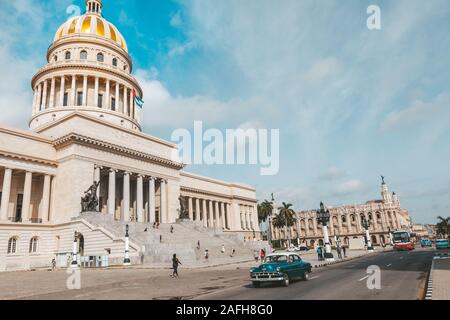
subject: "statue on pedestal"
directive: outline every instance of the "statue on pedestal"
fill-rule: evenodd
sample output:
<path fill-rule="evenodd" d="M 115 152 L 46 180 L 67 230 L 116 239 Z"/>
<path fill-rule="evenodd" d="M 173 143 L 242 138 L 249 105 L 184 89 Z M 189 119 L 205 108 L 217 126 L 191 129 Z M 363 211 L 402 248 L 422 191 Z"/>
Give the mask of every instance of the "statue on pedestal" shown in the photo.
<path fill-rule="evenodd" d="M 97 192 L 100 182 L 94 182 L 94 184 L 85 192 L 83 197 L 81 199 L 81 206 L 82 210 L 81 211 L 82 213 L 87 212 L 97 212 L 98 210 L 97 208 L 99 204 L 99 200 L 97 196 Z"/>
<path fill-rule="evenodd" d="M 189 213 L 188 202 L 188 198 L 180 195 L 179 199 L 180 205 L 180 214 L 179 219 L 189 219 Z"/>

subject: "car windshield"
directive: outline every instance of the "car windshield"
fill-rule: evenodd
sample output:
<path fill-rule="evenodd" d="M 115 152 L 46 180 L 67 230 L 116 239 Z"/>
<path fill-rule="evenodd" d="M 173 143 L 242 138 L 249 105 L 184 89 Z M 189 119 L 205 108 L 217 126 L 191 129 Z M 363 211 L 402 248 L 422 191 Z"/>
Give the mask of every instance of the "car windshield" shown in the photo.
<path fill-rule="evenodd" d="M 278 262 L 287 262 L 287 256 L 285 255 L 278 255 L 274 256 L 269 256 L 265 259 L 265 263 Z"/>

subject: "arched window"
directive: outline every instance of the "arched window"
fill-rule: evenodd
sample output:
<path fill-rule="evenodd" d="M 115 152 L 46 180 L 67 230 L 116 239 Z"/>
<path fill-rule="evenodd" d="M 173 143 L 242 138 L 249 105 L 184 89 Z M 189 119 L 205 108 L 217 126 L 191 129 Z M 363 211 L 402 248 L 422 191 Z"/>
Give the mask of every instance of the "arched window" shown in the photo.
<path fill-rule="evenodd" d="M 36 253 L 37 251 L 38 242 L 38 238 L 36 237 L 32 237 L 34 238 L 31 238 L 29 246 L 29 253 Z"/>
<path fill-rule="evenodd" d="M 370 212 L 368 215 L 369 220 L 373 220 L 372 214 Z"/>
<path fill-rule="evenodd" d="M 346 217 L 344 216 L 342 216 L 341 219 L 342 219 L 342 223 L 346 223 L 347 221 Z"/>
<path fill-rule="evenodd" d="M 113 66 L 116 67 L 117 67 L 117 59 L 115 58 L 113 58 L 112 63 Z"/>
<path fill-rule="evenodd" d="M 100 62 L 104 62 L 104 55 L 102 53 L 98 53 L 97 56 L 97 61 Z"/>
<path fill-rule="evenodd" d="M 83 51 L 80 52 L 80 59 L 83 60 L 87 60 L 87 52 L 83 50 Z"/>
<path fill-rule="evenodd" d="M 8 249 L 7 254 L 15 254 L 17 251 L 17 237 L 13 237 L 9 239 L 8 244 Z"/>
<path fill-rule="evenodd" d="M 65 58 L 66 60 L 70 60 L 71 59 L 71 55 L 70 51 L 67 51 L 65 54 Z"/>
<path fill-rule="evenodd" d="M 355 216 L 356 215 L 351 215 L 352 222 L 355 222 L 356 221 Z"/>
<path fill-rule="evenodd" d="M 58 61 L 58 57 L 56 54 L 54 57 L 54 62 L 57 62 Z"/>
<path fill-rule="evenodd" d="M 381 214 L 379 213 L 376 214 L 377 218 L 377 219 L 381 219 Z"/>

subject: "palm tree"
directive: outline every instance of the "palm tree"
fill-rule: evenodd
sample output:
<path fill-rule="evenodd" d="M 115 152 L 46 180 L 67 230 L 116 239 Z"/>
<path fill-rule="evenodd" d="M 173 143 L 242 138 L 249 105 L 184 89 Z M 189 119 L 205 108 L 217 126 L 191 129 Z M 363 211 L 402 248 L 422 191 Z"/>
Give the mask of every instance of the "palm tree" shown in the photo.
<path fill-rule="evenodd" d="M 290 227 L 294 226 L 297 220 L 295 217 L 295 211 L 291 208 L 293 204 L 288 204 L 283 202 L 281 207 L 278 208 L 279 212 L 279 214 L 273 219 L 273 223 L 274 227 L 278 228 L 282 228 L 282 226 L 285 230 L 285 236 L 287 233 L 287 228 Z M 289 237 L 289 246 L 290 244 L 290 235 Z"/>
<path fill-rule="evenodd" d="M 449 236 L 450 234 L 450 217 L 446 218 L 440 216 L 437 218 L 441 221 L 436 225 L 437 229 L 437 233 L 443 236 Z"/>
<path fill-rule="evenodd" d="M 258 218 L 260 222 L 266 222 L 268 217 L 272 214 L 273 210 L 273 203 L 268 201 L 269 200 L 264 200 L 264 202 L 260 203 L 257 208 L 258 210 Z"/>

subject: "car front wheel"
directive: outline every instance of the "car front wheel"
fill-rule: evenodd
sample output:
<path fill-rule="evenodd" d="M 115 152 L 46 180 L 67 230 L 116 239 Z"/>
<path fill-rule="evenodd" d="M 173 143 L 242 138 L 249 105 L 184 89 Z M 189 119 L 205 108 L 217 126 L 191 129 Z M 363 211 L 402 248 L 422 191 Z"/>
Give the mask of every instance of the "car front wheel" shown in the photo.
<path fill-rule="evenodd" d="M 286 273 L 283 277 L 283 281 L 282 283 L 284 287 L 288 287 L 290 284 L 290 280 L 288 275 Z"/>
<path fill-rule="evenodd" d="M 302 279 L 304 280 L 302 281 L 309 281 L 310 275 L 309 271 L 304 271 Z"/>

